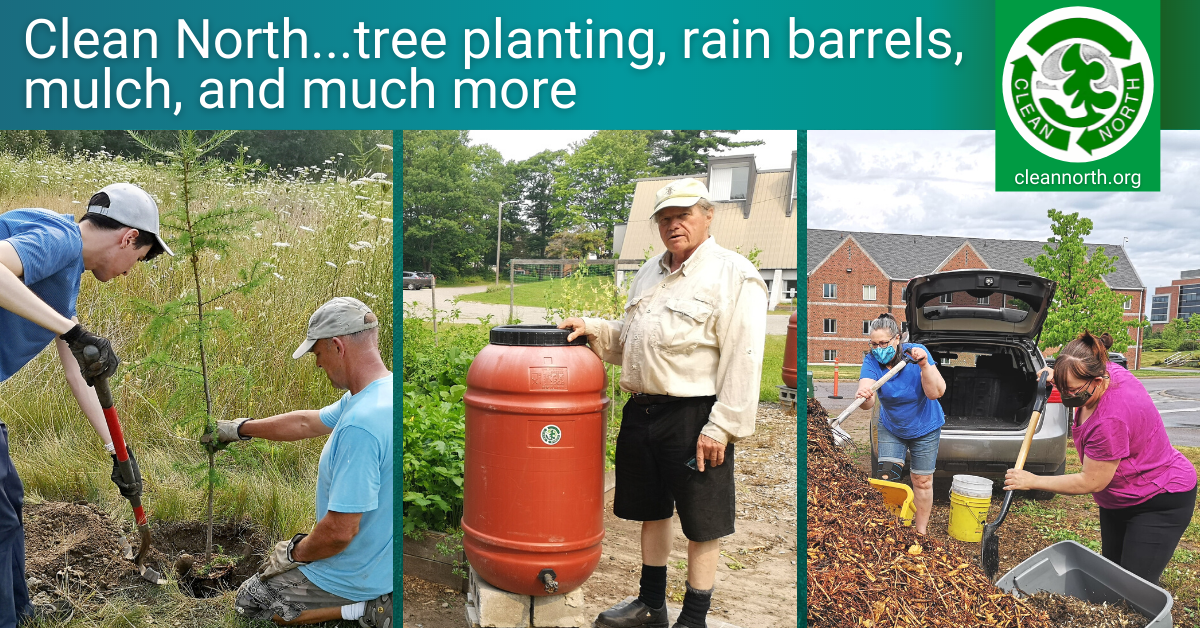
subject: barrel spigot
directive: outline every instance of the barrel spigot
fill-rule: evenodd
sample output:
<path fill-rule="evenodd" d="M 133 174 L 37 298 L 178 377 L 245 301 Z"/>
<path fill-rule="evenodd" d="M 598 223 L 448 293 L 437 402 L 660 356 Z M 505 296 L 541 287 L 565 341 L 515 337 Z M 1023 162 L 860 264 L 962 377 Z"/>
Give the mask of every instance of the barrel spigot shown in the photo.
<path fill-rule="evenodd" d="M 539 580 L 543 582 L 545 587 L 545 591 L 549 594 L 554 594 L 557 592 L 559 585 L 556 579 L 556 574 L 553 569 L 546 568 L 540 571 L 538 575 Z"/>

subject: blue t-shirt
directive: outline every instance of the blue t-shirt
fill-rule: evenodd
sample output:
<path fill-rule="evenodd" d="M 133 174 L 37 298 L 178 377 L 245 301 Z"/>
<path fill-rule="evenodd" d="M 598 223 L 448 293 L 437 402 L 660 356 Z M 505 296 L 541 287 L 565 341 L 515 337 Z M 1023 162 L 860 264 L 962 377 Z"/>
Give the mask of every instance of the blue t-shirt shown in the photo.
<path fill-rule="evenodd" d="M 880 409 L 880 425 L 898 438 L 912 439 L 924 436 L 945 424 L 944 413 L 940 403 L 926 397 L 921 384 L 921 366 L 908 363 L 904 368 L 884 384 L 877 392 Z M 877 381 L 889 370 L 868 353 L 862 365 L 860 377 Z M 903 343 L 903 349 L 921 348 L 932 361 L 932 355 L 924 345 L 913 343 Z"/>
<path fill-rule="evenodd" d="M 320 456 L 316 497 L 317 520 L 322 519 L 329 510 L 341 513 L 363 513 L 358 532 L 345 550 L 333 556 L 299 567 L 309 580 L 325 591 L 353 601 L 366 601 L 393 590 L 393 377 L 390 373 L 353 395 L 347 392 L 340 400 L 322 409 L 320 413 L 321 422 L 334 429 Z"/>
<path fill-rule="evenodd" d="M 0 239 L 8 242 L 14 247 L 23 265 L 23 283 L 37 296 L 64 317 L 71 318 L 76 315 L 76 303 L 84 270 L 80 229 L 70 214 L 62 215 L 43 209 L 16 209 L 0 215 Z M 35 357 L 56 338 L 56 334 L 7 310 L 0 308 L 0 325 L 4 338 L 0 345 L 0 381 L 6 380 Z"/>

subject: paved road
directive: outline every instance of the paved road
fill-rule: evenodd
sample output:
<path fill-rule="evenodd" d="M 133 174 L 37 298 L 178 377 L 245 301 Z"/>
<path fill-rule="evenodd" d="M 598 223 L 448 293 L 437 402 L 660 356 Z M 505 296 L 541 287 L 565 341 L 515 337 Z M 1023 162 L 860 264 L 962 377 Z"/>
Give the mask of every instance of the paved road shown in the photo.
<path fill-rule="evenodd" d="M 1141 380 L 1162 416 L 1172 443 L 1179 446 L 1200 447 L 1200 377 L 1164 377 L 1160 378 L 1146 378 Z M 857 386 L 857 380 L 841 380 L 839 387 L 843 400 L 828 399 L 832 392 L 832 382 L 816 382 L 816 394 L 819 401 L 831 416 L 835 416 L 851 403 Z M 864 411 L 855 411 L 842 426 L 857 440 L 866 433 L 869 414 Z"/>
<path fill-rule="evenodd" d="M 453 309 L 460 310 L 459 322 L 472 322 L 491 316 L 495 322 L 507 321 L 509 314 L 509 305 L 487 304 L 468 301 L 460 301 L 456 304 L 452 301 L 459 296 L 486 291 L 486 286 L 470 286 L 472 287 L 436 288 L 438 314 L 441 321 Z M 404 310 L 423 316 L 428 316 L 432 305 L 433 290 L 403 290 Z M 546 321 L 544 307 L 530 307 L 516 306 L 513 315 L 524 323 L 535 324 L 546 324 L 559 321 Z M 776 315 L 767 315 L 767 335 L 786 335 L 788 316 Z"/>

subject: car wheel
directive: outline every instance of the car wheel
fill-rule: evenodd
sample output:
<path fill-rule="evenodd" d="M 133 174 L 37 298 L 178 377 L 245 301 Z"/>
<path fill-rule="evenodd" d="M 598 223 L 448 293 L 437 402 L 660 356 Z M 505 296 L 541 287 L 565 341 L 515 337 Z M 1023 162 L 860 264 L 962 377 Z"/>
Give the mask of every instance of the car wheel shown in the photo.
<path fill-rule="evenodd" d="M 406 284 L 404 287 L 405 290 L 412 290 L 415 288 L 410 284 Z"/>
<path fill-rule="evenodd" d="M 1041 501 L 1047 501 L 1053 499 L 1057 494 L 1049 491 L 1036 490 L 1032 490 L 1029 492 L 1031 498 Z M 1044 475 L 1060 476 L 1065 474 L 1066 464 L 1065 459 L 1057 470 L 1050 474 L 1046 474 Z"/>

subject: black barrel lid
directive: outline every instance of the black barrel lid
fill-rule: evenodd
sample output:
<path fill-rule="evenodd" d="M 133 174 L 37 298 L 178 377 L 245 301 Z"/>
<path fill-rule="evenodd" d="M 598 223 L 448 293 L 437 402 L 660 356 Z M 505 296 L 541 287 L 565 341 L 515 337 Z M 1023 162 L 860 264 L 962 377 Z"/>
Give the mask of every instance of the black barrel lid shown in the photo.
<path fill-rule="evenodd" d="M 508 325 L 496 326 L 490 330 L 490 344 L 508 346 L 583 346 L 587 344 L 586 336 L 581 335 L 571 342 L 567 342 L 567 337 L 572 331 L 568 329 L 559 329 L 553 325 L 521 324 L 523 325 Z"/>

